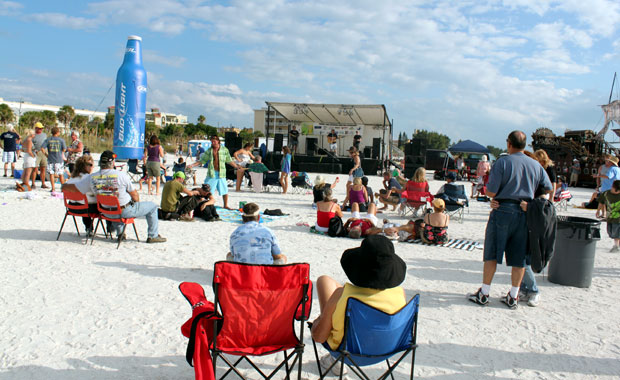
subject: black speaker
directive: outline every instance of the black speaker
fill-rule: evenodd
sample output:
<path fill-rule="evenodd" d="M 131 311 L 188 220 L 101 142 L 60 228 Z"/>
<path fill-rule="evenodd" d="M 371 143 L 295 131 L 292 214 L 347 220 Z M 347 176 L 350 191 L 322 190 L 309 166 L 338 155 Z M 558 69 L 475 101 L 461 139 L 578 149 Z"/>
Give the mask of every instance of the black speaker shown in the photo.
<path fill-rule="evenodd" d="M 310 156 L 313 156 L 316 152 L 316 148 L 318 140 L 317 138 L 306 138 L 306 154 Z"/>
<path fill-rule="evenodd" d="M 279 133 L 276 133 L 274 137 L 274 152 L 278 152 L 282 151 L 283 145 L 283 139 L 284 135 Z"/>
<path fill-rule="evenodd" d="M 405 150 L 404 152 L 406 156 L 425 156 L 426 154 L 426 141 L 422 139 L 412 139 L 409 143 L 405 145 Z"/>
<path fill-rule="evenodd" d="M 372 152 L 372 147 L 368 146 L 365 146 L 363 149 L 363 158 L 371 158 Z"/>
<path fill-rule="evenodd" d="M 381 138 L 373 138 L 372 153 L 372 158 L 375 159 L 379 159 L 380 155 L 381 145 Z"/>
<path fill-rule="evenodd" d="M 412 178 L 416 170 L 420 167 L 425 167 L 426 161 L 426 156 L 416 156 L 406 155 L 405 158 L 405 178 L 409 179 Z"/>
<path fill-rule="evenodd" d="M 229 151 L 231 155 L 242 147 L 242 138 L 238 136 L 236 132 L 225 132 L 225 145 L 226 147 Z"/>

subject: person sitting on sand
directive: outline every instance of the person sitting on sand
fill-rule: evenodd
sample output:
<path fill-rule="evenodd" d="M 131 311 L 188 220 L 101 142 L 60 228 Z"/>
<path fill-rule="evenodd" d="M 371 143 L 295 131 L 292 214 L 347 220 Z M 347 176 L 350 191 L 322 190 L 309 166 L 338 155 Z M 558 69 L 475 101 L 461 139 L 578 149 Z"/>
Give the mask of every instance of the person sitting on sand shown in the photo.
<path fill-rule="evenodd" d="M 434 213 L 427 213 L 424 217 L 425 226 L 421 237 L 424 242 L 430 244 L 445 244 L 448 240 L 447 230 L 449 222 L 449 215 L 444 213 L 445 207 L 445 203 L 443 199 L 439 198 L 435 198 L 432 203 Z"/>
<path fill-rule="evenodd" d="M 236 229 L 230 237 L 230 251 L 227 255 L 227 260 L 236 262 L 254 264 L 286 264 L 288 258 L 281 251 L 276 238 L 272 231 L 259 223 L 260 216 L 259 211 L 259 206 L 255 203 L 246 203 L 243 208 L 243 212 L 242 216 L 243 224 Z"/>
<path fill-rule="evenodd" d="M 365 212 L 368 210 L 369 198 L 366 189 L 362 183 L 362 177 L 355 177 L 353 180 L 353 184 L 348 188 L 348 192 L 343 202 L 342 208 L 346 208 L 349 201 L 351 205 L 351 209 L 353 209 L 353 205 L 357 204 L 359 211 Z"/>
<path fill-rule="evenodd" d="M 198 198 L 199 192 L 187 189 L 184 185 L 185 177 L 186 179 L 185 173 L 181 171 L 177 171 L 173 176 L 173 180 L 165 182 L 162 193 L 160 207 L 160 219 L 167 220 L 173 220 L 192 221 L 193 219 L 190 213 L 198 204 Z M 185 197 L 181 196 L 182 192 L 188 195 Z"/>
<path fill-rule="evenodd" d="M 393 314 L 406 305 L 406 296 L 403 288 L 399 286 L 405 279 L 407 271 L 407 264 L 394 252 L 394 246 L 390 240 L 383 236 L 375 235 L 367 237 L 363 240 L 360 247 L 345 250 L 340 259 L 340 263 L 348 279 L 344 286 L 334 279 L 326 275 L 320 276 L 315 283 L 319 300 L 320 314 L 312 323 L 311 332 L 313 340 L 319 343 L 326 343 L 334 350 L 338 348 L 344 336 L 346 307 L 348 299 L 352 297 L 361 301 L 370 306 L 389 314 Z M 327 354 L 320 361 L 321 367 L 326 368 L 334 362 L 331 355 Z"/>
<path fill-rule="evenodd" d="M 402 191 L 402 187 L 389 171 L 383 172 L 383 182 L 385 189 L 380 190 L 378 194 L 375 194 L 379 201 L 385 205 L 380 209 L 383 210 L 387 209 L 388 205 L 393 205 L 393 211 L 395 210 L 396 206 L 400 201 L 400 194 Z"/>
<path fill-rule="evenodd" d="M 315 230 L 322 232 L 328 233 L 329 223 L 332 218 L 336 216 L 342 218 L 343 216 L 342 210 L 332 197 L 332 189 L 329 187 L 325 187 L 324 192 L 324 196 L 322 201 L 317 202 L 317 220 L 315 226 Z"/>
<path fill-rule="evenodd" d="M 313 195 L 314 199 L 313 203 L 313 207 L 315 207 L 317 203 L 322 201 L 324 197 L 324 192 L 325 188 L 329 187 L 330 189 L 334 189 L 336 185 L 337 185 L 339 181 L 339 177 L 336 177 L 335 182 L 330 185 L 325 182 L 325 178 L 321 175 L 317 175 L 313 189 Z"/>
<path fill-rule="evenodd" d="M 196 188 L 192 190 L 198 193 L 198 204 L 194 209 L 193 216 L 196 218 L 201 218 L 207 222 L 218 221 L 222 220 L 216 210 L 215 203 L 215 198 L 210 191 L 210 186 L 207 184 L 203 184 L 201 188 Z"/>
<path fill-rule="evenodd" d="M 371 187 L 369 186 L 368 185 L 369 181 L 368 177 L 364 176 L 363 178 L 362 176 L 362 183 L 366 190 L 367 195 L 368 193 L 369 201 L 370 203 L 374 203 L 374 195 Z"/>

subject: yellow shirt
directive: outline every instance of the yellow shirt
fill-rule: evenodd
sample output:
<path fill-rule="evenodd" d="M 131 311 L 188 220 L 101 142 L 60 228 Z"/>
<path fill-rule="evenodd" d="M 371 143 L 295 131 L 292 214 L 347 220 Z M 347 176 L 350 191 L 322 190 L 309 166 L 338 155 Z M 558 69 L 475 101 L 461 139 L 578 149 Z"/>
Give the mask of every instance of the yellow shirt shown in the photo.
<path fill-rule="evenodd" d="M 349 296 L 350 297 L 357 299 L 370 306 L 389 314 L 393 314 L 406 305 L 404 290 L 400 287 L 391 288 L 382 290 L 360 287 L 346 283 L 343 290 L 343 294 L 338 301 L 332 317 L 332 329 L 328 338 L 327 342 L 333 350 L 337 349 L 343 339 L 346 307 Z"/>

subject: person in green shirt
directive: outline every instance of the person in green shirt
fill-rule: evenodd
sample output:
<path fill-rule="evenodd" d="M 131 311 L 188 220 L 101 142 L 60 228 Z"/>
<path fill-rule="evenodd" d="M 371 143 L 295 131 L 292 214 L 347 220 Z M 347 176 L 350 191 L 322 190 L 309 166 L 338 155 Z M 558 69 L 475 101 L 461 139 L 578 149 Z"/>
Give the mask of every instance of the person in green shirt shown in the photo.
<path fill-rule="evenodd" d="M 606 219 L 608 236 L 614 240 L 614 244 L 610 251 L 611 252 L 620 252 L 620 180 L 615 180 L 612 184 L 611 189 L 604 192 L 598 197 L 599 207 L 596 214 L 597 218 L 603 215 L 607 215 Z"/>
<path fill-rule="evenodd" d="M 249 172 L 260 173 L 264 173 L 269 171 L 269 169 L 262 163 L 262 159 L 261 156 L 257 155 L 256 157 L 255 155 L 255 162 L 248 165 L 248 168 Z"/>
<path fill-rule="evenodd" d="M 198 191 L 192 191 L 184 187 L 185 174 L 179 170 L 173 176 L 173 180 L 166 182 L 163 189 L 160 207 L 161 211 L 161 219 L 166 220 L 179 220 L 189 221 L 193 220 L 190 211 L 194 209 L 198 202 L 194 197 L 200 194 Z M 190 197 L 181 197 L 182 193 L 186 194 Z"/>
<path fill-rule="evenodd" d="M 216 190 L 223 197 L 224 208 L 231 209 L 228 205 L 228 188 L 226 178 L 226 169 L 225 164 L 228 164 L 239 170 L 241 166 L 234 162 L 227 148 L 223 146 L 221 146 L 219 136 L 214 135 L 210 137 L 211 147 L 205 153 L 201 155 L 200 161 L 193 163 L 190 167 L 208 164 L 207 173 L 204 183 L 209 185 L 212 190 Z"/>

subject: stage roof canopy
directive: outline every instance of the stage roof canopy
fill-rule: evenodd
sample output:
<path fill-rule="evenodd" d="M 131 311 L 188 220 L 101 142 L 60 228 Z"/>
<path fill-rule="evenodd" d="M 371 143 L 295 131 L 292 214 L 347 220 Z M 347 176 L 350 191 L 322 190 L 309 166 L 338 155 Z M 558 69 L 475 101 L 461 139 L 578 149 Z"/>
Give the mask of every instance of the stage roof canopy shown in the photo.
<path fill-rule="evenodd" d="M 361 105 L 339 104 L 318 104 L 298 103 L 266 102 L 266 104 L 274 109 L 281 115 L 289 121 L 302 122 L 311 122 L 324 125 L 345 126 L 350 126 L 361 125 L 385 127 L 389 130 L 390 122 L 384 105 Z"/>

